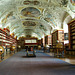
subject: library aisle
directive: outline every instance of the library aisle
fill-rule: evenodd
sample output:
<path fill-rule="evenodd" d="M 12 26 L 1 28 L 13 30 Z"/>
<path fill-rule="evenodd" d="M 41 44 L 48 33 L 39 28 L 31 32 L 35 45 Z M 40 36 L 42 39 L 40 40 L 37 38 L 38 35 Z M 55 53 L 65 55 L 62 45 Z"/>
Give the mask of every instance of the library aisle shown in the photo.
<path fill-rule="evenodd" d="M 17 53 L 16 53 L 12 56 L 0 63 L 0 75 L 75 75 L 75 65 L 70 64 L 64 61 L 57 58 L 55 58 L 45 53 L 41 52 L 36 52 L 36 57 L 26 57 L 25 54 L 26 56 L 25 50 L 23 50 L 21 51 Z"/>

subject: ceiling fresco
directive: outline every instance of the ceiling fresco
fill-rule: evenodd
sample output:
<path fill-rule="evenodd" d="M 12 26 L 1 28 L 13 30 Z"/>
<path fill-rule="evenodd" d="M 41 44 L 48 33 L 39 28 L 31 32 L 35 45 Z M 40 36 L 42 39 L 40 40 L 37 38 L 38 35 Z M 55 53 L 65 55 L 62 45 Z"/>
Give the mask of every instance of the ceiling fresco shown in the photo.
<path fill-rule="evenodd" d="M 21 12 L 22 15 L 28 17 L 38 17 L 40 15 L 40 11 L 37 9 L 33 7 L 26 7 L 28 8 L 24 8 Z"/>
<path fill-rule="evenodd" d="M 45 36 L 43 35 L 50 35 L 56 28 L 63 29 L 63 24 L 66 18 L 69 16 L 71 17 L 71 19 L 75 18 L 75 0 L 0 0 L 0 28 L 4 28 L 9 26 L 10 34 L 12 33 L 16 34 L 14 35 L 18 37 L 18 38 L 22 36 L 22 34 L 24 34 L 23 37 L 24 36 L 28 35 L 33 36 L 33 34 L 36 34 L 38 38 L 41 38 Z M 69 20 L 68 18 L 67 20 Z"/>
<path fill-rule="evenodd" d="M 75 0 L 70 0 L 70 2 L 73 3 L 71 4 L 75 6 Z"/>
<path fill-rule="evenodd" d="M 23 25 L 28 27 L 29 26 L 36 26 L 36 23 L 31 21 L 27 21 L 23 22 Z"/>
<path fill-rule="evenodd" d="M 41 2 L 37 1 L 24 1 L 23 4 L 25 5 L 34 4 L 32 5 L 37 5 Z"/>
<path fill-rule="evenodd" d="M 39 28 L 45 30 L 43 31 L 47 31 L 45 27 L 42 25 L 40 25 Z"/>
<path fill-rule="evenodd" d="M 36 20 L 34 19 L 26 18 L 28 19 L 24 19 L 27 20 Z"/>
<path fill-rule="evenodd" d="M 17 18 L 13 15 L 13 11 L 9 12 L 1 21 L 3 23 L 5 23 L 9 20 L 15 19 Z"/>

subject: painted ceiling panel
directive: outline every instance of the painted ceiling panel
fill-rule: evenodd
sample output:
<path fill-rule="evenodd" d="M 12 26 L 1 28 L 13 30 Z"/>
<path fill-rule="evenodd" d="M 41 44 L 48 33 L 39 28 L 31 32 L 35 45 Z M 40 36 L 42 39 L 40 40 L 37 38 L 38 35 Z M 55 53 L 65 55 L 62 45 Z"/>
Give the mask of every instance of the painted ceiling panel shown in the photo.
<path fill-rule="evenodd" d="M 36 23 L 31 21 L 27 21 L 23 22 L 23 25 L 28 27 L 29 26 L 36 26 Z"/>
<path fill-rule="evenodd" d="M 38 17 L 40 15 L 40 11 L 37 9 L 33 7 L 26 7 L 28 8 L 24 8 L 21 12 L 22 15 L 28 17 Z"/>

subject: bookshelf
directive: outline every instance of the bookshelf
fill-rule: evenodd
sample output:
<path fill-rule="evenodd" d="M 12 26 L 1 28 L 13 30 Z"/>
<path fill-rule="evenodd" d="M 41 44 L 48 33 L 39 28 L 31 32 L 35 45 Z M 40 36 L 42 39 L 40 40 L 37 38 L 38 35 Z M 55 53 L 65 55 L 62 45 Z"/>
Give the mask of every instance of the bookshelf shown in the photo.
<path fill-rule="evenodd" d="M 2 29 L 0 27 L 0 47 L 1 45 L 4 49 L 9 48 L 10 48 L 11 45 L 17 46 L 17 41 L 14 37 L 10 35 L 10 33 L 9 29 L 6 28 Z"/>
<path fill-rule="evenodd" d="M 50 45 L 52 45 L 52 35 L 49 35 L 45 36 L 45 44 Z"/>
<path fill-rule="evenodd" d="M 62 30 L 57 30 L 52 33 L 52 46 L 55 46 L 58 42 L 62 42 L 63 44 L 64 40 L 64 30 L 60 29 Z"/>
<path fill-rule="evenodd" d="M 68 24 L 69 36 L 69 49 L 75 50 L 75 19 L 71 20 Z"/>
<path fill-rule="evenodd" d="M 45 37 L 43 38 L 41 38 L 41 43 L 43 48 L 45 45 Z"/>
<path fill-rule="evenodd" d="M 41 45 L 41 40 L 38 40 L 38 45 L 42 46 Z"/>

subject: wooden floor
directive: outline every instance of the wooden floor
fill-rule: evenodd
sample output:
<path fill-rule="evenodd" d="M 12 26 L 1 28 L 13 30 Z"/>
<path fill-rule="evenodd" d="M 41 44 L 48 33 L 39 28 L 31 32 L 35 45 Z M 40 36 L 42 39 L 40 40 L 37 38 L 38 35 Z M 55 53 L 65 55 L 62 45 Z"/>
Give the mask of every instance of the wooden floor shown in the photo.
<path fill-rule="evenodd" d="M 57 58 L 67 62 L 71 64 L 74 64 L 75 66 L 75 57 L 67 56 L 69 57 L 61 58 Z M 6 55 L 6 53 L 4 54 L 4 58 L 5 59 L 1 60 L 0 61 L 1 62 L 9 58 L 13 55 L 14 55 L 13 51 L 10 55 L 9 51 Z M 55 55 L 52 53 L 46 53 L 49 54 L 51 56 Z M 16 51 L 15 53 L 17 53 Z"/>

